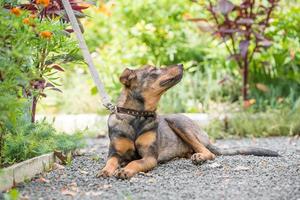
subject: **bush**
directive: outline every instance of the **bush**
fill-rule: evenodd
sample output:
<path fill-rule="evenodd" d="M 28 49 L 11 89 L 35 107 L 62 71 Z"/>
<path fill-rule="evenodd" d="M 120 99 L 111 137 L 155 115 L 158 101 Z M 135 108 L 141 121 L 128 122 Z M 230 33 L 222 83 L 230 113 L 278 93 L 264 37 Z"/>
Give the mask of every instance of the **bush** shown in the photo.
<path fill-rule="evenodd" d="M 47 96 L 47 91 L 51 90 L 56 91 L 60 91 L 57 87 L 60 85 L 59 80 L 60 79 L 59 72 L 65 71 L 59 64 L 82 59 L 77 54 L 78 49 L 73 39 L 66 36 L 69 36 L 65 30 L 67 26 L 58 16 L 54 19 L 47 18 L 39 13 L 40 9 L 43 11 L 48 6 L 35 5 L 33 1 L 29 6 L 30 9 L 36 6 L 37 10 L 26 11 L 26 6 L 22 4 L 24 8 L 22 10 L 19 1 L 8 1 L 0 0 L 0 86 L 0 158 L 0 167 L 4 164 L 22 160 L 48 151 L 54 148 L 64 148 L 66 144 L 60 145 L 63 135 L 55 136 L 55 130 L 48 125 L 30 124 L 35 121 L 35 117 L 36 105 L 39 100 Z M 48 139 L 43 141 L 43 136 Z M 50 142 L 48 147 L 46 142 Z M 69 144 L 73 145 L 74 141 Z M 38 134 L 46 134 L 42 136 Z M 70 139 L 66 136 L 65 139 Z M 16 156 L 15 159 L 11 156 Z"/>
<path fill-rule="evenodd" d="M 206 129 L 210 136 L 216 139 L 226 138 L 231 137 L 259 137 L 282 136 L 289 136 L 300 135 L 300 99 L 295 105 L 295 106 L 292 110 L 288 107 L 282 108 L 278 110 L 272 109 L 265 112 L 254 113 L 250 111 L 246 111 L 238 113 L 234 113 L 230 115 L 224 120 L 216 120 L 212 121 Z"/>
<path fill-rule="evenodd" d="M 6 134 L 5 138 L 5 142 L 3 150 L 3 155 L 4 159 L 2 164 L 3 166 L 8 165 L 28 159 L 37 156 L 57 150 L 68 151 L 83 147 L 84 146 L 83 137 L 82 133 L 76 133 L 72 135 L 68 135 L 64 133 L 57 133 L 55 129 L 51 125 L 44 122 L 40 122 L 33 124 L 28 124 L 25 126 L 21 126 L 18 130 L 18 132 L 13 132 Z"/>

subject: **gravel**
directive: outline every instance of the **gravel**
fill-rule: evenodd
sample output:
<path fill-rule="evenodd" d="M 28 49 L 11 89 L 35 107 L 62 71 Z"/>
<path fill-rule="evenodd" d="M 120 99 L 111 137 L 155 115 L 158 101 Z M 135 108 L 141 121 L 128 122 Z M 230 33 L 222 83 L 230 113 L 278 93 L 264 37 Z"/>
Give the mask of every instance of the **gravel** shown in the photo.
<path fill-rule="evenodd" d="M 153 170 L 147 173 L 141 173 L 129 180 L 119 180 L 115 178 L 104 179 L 95 177 L 97 171 L 104 166 L 107 150 L 108 139 L 100 139 L 88 140 L 89 145 L 87 152 L 82 156 L 76 156 L 71 164 L 62 169 L 57 169 L 48 173 L 40 175 L 30 182 L 19 185 L 17 188 L 22 196 L 29 199 L 98 199 L 185 199 L 257 199 L 300 200 L 300 140 L 295 138 L 281 137 L 277 138 L 250 139 L 234 140 L 221 140 L 216 142 L 220 147 L 247 146 L 253 146 L 269 148 L 278 151 L 283 157 L 226 156 L 219 156 L 213 161 L 207 162 L 200 166 L 196 166 L 188 159 L 176 159 L 160 165 Z"/>

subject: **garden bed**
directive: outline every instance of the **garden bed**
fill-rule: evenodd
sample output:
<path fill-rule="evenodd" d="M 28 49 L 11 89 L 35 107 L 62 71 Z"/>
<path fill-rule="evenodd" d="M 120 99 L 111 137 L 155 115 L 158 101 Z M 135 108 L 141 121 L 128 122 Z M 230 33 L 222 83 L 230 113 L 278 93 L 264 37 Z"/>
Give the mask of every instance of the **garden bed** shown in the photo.
<path fill-rule="evenodd" d="M 35 157 L 30 159 L 3 169 L 2 170 L 0 174 L 0 191 L 4 191 L 9 189 L 12 187 L 16 186 L 16 184 L 24 182 L 24 181 L 32 179 L 35 175 L 46 171 L 50 170 L 52 166 L 55 161 L 55 158 L 54 153 L 50 153 Z"/>

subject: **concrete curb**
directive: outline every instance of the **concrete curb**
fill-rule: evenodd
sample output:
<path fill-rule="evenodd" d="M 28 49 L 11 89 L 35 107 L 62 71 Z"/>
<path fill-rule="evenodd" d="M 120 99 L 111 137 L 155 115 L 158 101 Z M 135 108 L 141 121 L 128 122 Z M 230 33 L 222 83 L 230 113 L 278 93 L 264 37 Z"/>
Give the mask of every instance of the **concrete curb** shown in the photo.
<path fill-rule="evenodd" d="M 32 179 L 35 175 L 46 171 L 50 169 L 55 161 L 55 158 L 54 153 L 48 153 L 50 154 L 46 154 L 36 157 L 30 159 L 13 165 L 7 168 L 2 169 L 0 173 L 0 191 L 4 191 L 9 189 L 16 185 L 16 184 Z"/>

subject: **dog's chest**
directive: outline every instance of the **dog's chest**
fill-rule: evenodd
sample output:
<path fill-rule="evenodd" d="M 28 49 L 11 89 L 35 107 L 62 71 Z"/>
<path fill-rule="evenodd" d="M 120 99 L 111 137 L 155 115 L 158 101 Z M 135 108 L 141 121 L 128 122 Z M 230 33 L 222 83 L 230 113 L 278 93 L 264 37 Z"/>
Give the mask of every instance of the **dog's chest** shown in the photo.
<path fill-rule="evenodd" d="M 119 115 L 114 114 L 109 117 L 108 123 L 109 133 L 110 137 L 114 137 L 116 136 L 129 138 L 134 141 L 142 134 L 149 131 L 154 130 L 156 130 L 158 126 L 158 122 L 156 118 L 152 117 L 134 117 L 129 115 L 123 114 L 117 114 Z"/>

